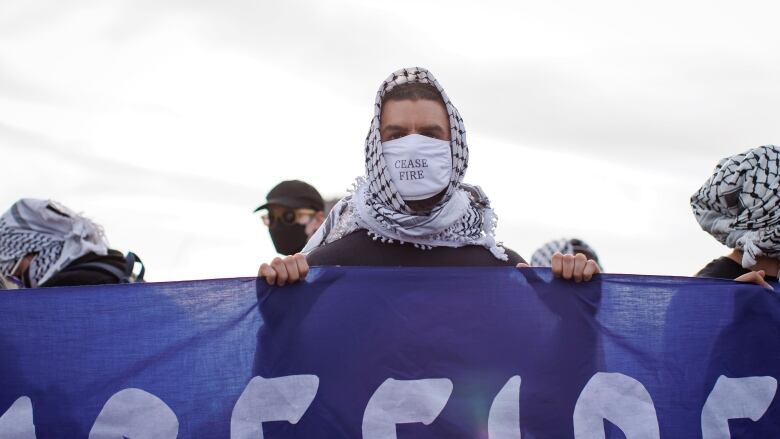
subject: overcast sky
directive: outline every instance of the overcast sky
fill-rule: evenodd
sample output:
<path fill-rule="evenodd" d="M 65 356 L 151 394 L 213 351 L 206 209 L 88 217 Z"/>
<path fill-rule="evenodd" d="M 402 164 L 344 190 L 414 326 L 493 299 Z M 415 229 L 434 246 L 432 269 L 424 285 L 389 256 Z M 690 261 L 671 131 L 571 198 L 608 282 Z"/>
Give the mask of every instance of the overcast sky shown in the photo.
<path fill-rule="evenodd" d="M 2 164 L 0 211 L 20 197 L 53 198 L 103 224 L 113 248 L 135 251 L 145 260 L 151 281 L 254 275 L 260 262 L 274 256 L 271 240 L 253 209 L 277 181 L 299 177 L 317 186 L 326 197 L 340 195 L 362 171 L 362 145 L 370 123 L 375 90 L 387 75 L 400 67 L 423 66 L 433 71 L 465 119 L 472 158 L 465 181 L 483 186 L 499 215 L 498 238 L 527 258 L 542 242 L 564 236 L 579 236 L 597 249 L 608 272 L 690 275 L 727 250 L 697 226 L 687 200 L 706 179 L 719 159 L 759 145 L 780 142 L 780 2 L 720 1 L 537 1 L 533 2 L 399 1 L 40 1 L 22 1 L 0 1 L 0 143 Z"/>

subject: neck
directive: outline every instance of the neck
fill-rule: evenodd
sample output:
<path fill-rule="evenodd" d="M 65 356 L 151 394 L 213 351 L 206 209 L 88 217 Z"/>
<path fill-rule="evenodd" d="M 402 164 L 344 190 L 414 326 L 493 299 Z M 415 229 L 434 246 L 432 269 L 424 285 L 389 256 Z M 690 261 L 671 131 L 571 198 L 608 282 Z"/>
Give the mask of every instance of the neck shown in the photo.
<path fill-rule="evenodd" d="M 753 271 L 764 270 L 767 276 L 778 277 L 778 273 L 780 270 L 780 260 L 763 256 L 758 256 L 756 265 L 751 268 Z M 734 249 L 727 257 L 742 265 L 743 252 L 740 250 Z"/>

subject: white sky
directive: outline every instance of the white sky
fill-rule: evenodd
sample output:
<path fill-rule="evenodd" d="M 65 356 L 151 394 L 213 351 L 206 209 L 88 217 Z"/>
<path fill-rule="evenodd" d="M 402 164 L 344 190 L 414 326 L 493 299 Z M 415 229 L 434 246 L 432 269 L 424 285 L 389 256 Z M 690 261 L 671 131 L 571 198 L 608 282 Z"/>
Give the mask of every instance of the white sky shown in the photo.
<path fill-rule="evenodd" d="M 609 272 L 689 275 L 726 250 L 696 225 L 687 198 L 702 184 L 720 158 L 763 144 L 780 142 L 780 3 L 741 1 L 547 1 L 543 2 L 381 1 L 44 1 L 0 2 L 0 211 L 20 197 L 54 198 L 102 223 L 114 248 L 136 251 L 146 263 L 150 281 L 253 275 L 260 262 L 275 255 L 269 236 L 252 210 L 277 181 L 298 177 L 314 184 L 326 196 L 340 195 L 362 171 L 362 150 L 377 86 L 394 69 L 418 64 L 435 73 L 465 119 L 472 154 L 466 181 L 483 186 L 499 215 L 498 237 L 526 257 L 548 239 L 575 235 L 594 245 Z"/>

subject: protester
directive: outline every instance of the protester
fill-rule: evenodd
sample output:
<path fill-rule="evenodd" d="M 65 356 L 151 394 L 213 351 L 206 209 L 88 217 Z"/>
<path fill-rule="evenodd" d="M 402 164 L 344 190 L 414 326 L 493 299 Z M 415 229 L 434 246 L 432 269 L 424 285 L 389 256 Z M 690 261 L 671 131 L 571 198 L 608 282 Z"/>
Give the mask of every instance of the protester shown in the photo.
<path fill-rule="evenodd" d="M 312 186 L 302 181 L 296 180 L 282 181 L 266 195 L 266 203 L 256 208 L 255 211 L 268 210 L 262 217 L 264 223 L 268 228 L 272 241 L 277 252 L 283 255 L 290 255 L 300 252 L 308 240 L 322 224 L 325 217 L 325 204 L 319 192 Z"/>
<path fill-rule="evenodd" d="M 309 265 L 430 266 L 528 266 L 518 254 L 495 240 L 496 217 L 484 192 L 479 187 L 465 184 L 463 180 L 468 163 L 468 150 L 463 122 L 458 112 L 434 77 L 424 68 L 409 68 L 396 71 L 381 85 L 376 98 L 375 112 L 365 144 L 366 176 L 358 178 L 351 193 L 332 209 L 324 223 L 311 238 L 301 254 L 275 260 L 270 264 L 262 264 L 258 275 L 278 285 L 295 282 L 306 275 Z M 556 254 L 552 270 L 558 275 L 577 280 L 588 280 L 599 271 L 597 265 L 580 254 L 575 256 Z"/>
<path fill-rule="evenodd" d="M 0 217 L 0 274 L 16 286 L 26 288 L 120 283 L 143 280 L 144 269 L 136 276 L 132 271 L 136 262 L 140 262 L 132 252 L 127 258 L 117 251 L 110 249 L 101 227 L 90 220 L 53 201 L 34 199 L 21 199 Z"/>
<path fill-rule="evenodd" d="M 532 254 L 530 265 L 534 267 L 551 267 L 553 255 L 557 253 L 573 255 L 581 253 L 589 260 L 593 260 L 599 266 L 600 270 L 604 270 L 594 249 L 582 240 L 577 238 L 563 238 L 547 242 L 543 245 Z"/>
<path fill-rule="evenodd" d="M 694 215 L 703 229 L 732 250 L 728 255 L 712 261 L 697 273 L 698 277 L 724 278 L 757 283 L 769 289 L 773 289 L 767 281 L 777 282 L 780 265 L 780 197 L 780 147 L 773 145 L 765 145 L 722 160 L 717 165 L 713 174 L 690 199 Z"/>

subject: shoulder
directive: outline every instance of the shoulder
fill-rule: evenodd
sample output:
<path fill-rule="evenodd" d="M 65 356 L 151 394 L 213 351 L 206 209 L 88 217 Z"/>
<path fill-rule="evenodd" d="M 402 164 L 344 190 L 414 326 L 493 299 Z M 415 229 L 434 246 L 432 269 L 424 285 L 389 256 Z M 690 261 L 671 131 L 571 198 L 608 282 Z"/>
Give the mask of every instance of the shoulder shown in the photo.
<path fill-rule="evenodd" d="M 490 251 L 483 247 L 474 245 L 455 248 L 445 247 L 438 247 L 427 250 L 420 249 L 411 244 L 384 243 L 369 236 L 366 230 L 360 229 L 337 240 L 317 248 L 307 255 L 307 261 L 311 266 L 322 265 L 368 266 L 513 266 L 524 261 L 517 253 L 510 249 L 505 249 L 509 259 L 505 261 L 497 259 Z"/>
<path fill-rule="evenodd" d="M 508 259 L 507 263 L 514 265 L 516 265 L 520 263 L 526 263 L 526 262 L 518 253 L 511 249 L 507 247 L 503 247 L 509 259 Z"/>
<path fill-rule="evenodd" d="M 126 277 L 127 269 L 127 261 L 124 255 L 117 250 L 109 249 L 106 255 L 101 255 L 91 252 L 73 261 L 46 281 L 41 287 L 72 286 L 91 285 L 110 284 L 121 283 Z"/>
<path fill-rule="evenodd" d="M 368 236 L 365 230 L 357 230 L 330 242 L 324 244 L 316 248 L 306 255 L 307 262 L 311 265 L 347 265 L 340 262 L 353 256 L 357 253 L 363 253 L 370 250 L 370 246 L 367 241 Z"/>
<path fill-rule="evenodd" d="M 727 257 L 722 257 L 712 261 L 699 271 L 696 275 L 696 277 L 731 279 L 735 279 L 741 275 L 749 272 L 749 271 L 733 260 Z"/>
<path fill-rule="evenodd" d="M 325 244 L 315 249 L 306 256 L 307 262 L 311 265 L 385 265 L 376 263 L 377 254 L 380 256 L 395 252 L 395 246 L 388 244 L 384 244 L 370 237 L 365 229 L 358 229 L 340 238 Z"/>

